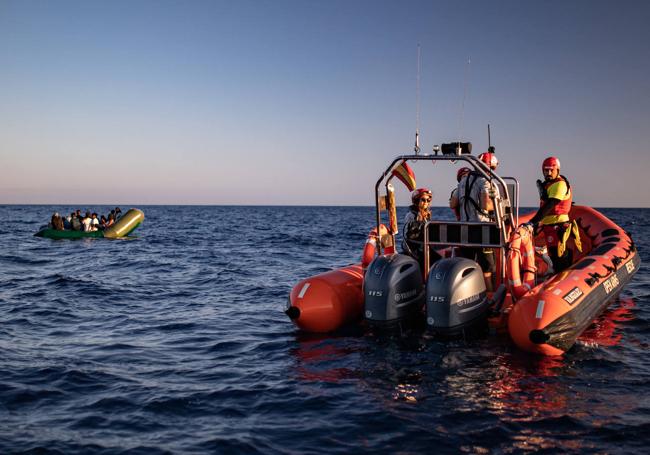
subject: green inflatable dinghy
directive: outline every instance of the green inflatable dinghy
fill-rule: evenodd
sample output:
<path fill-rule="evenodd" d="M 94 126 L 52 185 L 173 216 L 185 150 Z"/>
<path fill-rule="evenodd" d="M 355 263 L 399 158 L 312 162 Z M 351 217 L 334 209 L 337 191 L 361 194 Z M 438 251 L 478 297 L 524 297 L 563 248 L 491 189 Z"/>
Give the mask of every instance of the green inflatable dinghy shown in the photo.
<path fill-rule="evenodd" d="M 117 220 L 114 225 L 104 230 L 92 231 L 57 230 L 49 228 L 45 228 L 36 233 L 35 236 L 54 239 L 67 239 L 90 238 L 111 238 L 111 239 L 124 237 L 128 235 L 142 223 L 144 219 L 144 214 L 141 210 L 132 208 Z"/>

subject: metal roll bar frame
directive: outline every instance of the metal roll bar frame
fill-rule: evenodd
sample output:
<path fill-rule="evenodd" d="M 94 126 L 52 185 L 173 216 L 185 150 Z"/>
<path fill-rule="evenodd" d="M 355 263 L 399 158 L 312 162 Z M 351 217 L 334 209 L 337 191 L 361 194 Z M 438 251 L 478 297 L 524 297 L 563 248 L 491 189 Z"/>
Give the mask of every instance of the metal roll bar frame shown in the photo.
<path fill-rule="evenodd" d="M 500 233 L 500 243 L 501 265 L 505 264 L 505 248 L 508 242 L 507 233 L 507 222 L 513 230 L 518 225 L 519 195 L 519 182 L 513 177 L 501 177 L 476 157 L 470 154 L 452 154 L 433 155 L 429 154 L 417 155 L 402 155 L 395 158 L 377 181 L 375 187 L 376 225 L 376 232 L 380 233 L 381 217 L 381 207 L 379 190 L 382 183 L 385 179 L 386 192 L 388 185 L 394 176 L 392 172 L 398 163 L 413 161 L 448 161 L 452 162 L 465 161 L 471 168 L 489 181 L 496 180 L 499 184 L 499 191 L 491 192 L 490 197 L 495 208 L 495 223 L 460 222 L 445 222 L 449 224 L 470 225 L 476 224 L 487 225 L 495 225 Z M 429 270 L 429 245 L 443 245 L 438 242 L 428 242 L 429 221 L 425 226 L 424 250 L 425 268 L 424 272 L 425 280 Z M 516 202 L 513 209 L 512 201 L 505 180 L 512 180 L 514 183 Z M 379 255 L 382 255 L 382 242 L 379 241 L 377 246 Z M 504 213 L 506 200 L 510 208 L 510 214 Z M 391 233 L 393 243 L 396 247 L 396 233 Z M 505 276 L 505 267 L 501 266 L 502 280 Z M 481 244 L 472 244 L 471 247 L 481 247 Z M 496 247 L 486 243 L 485 247 Z"/>

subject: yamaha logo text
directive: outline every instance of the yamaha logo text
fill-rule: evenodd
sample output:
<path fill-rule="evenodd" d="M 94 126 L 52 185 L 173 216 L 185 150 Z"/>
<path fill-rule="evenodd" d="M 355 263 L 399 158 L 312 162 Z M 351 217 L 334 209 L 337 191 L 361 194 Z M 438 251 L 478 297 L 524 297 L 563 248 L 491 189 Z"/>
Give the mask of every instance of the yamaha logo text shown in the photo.
<path fill-rule="evenodd" d="M 407 299 L 416 295 L 418 291 L 416 290 L 418 289 L 414 289 L 403 293 L 396 293 L 394 297 L 395 301 L 399 302 L 399 301 L 403 299 Z"/>

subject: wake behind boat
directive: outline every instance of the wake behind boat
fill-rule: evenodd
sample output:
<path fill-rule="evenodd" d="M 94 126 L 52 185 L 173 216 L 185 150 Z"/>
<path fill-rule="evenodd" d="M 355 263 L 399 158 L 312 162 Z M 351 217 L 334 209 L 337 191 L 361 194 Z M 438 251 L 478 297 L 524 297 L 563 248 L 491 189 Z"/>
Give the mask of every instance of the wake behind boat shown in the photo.
<path fill-rule="evenodd" d="M 68 239 L 91 238 L 108 238 L 112 239 L 121 238 L 127 236 L 137 228 L 144 220 L 144 212 L 135 208 L 131 208 L 112 225 L 102 230 L 89 231 L 66 229 L 55 229 L 49 226 L 43 228 L 36 233 L 35 236 L 53 239 Z"/>
<path fill-rule="evenodd" d="M 639 268 L 640 257 L 629 234 L 593 208 L 573 205 L 569 217 L 576 222 L 574 236 L 566 241 L 572 260 L 571 266 L 559 273 L 553 273 L 541 247 L 545 244 L 543 231 L 534 236 L 523 223 L 534 217 L 532 213 L 519 218 L 518 195 L 519 182 L 513 177 L 502 177 L 471 153 L 471 143 L 444 144 L 431 155 L 405 155 L 395 158 L 375 184 L 376 219 L 362 256 L 362 262 L 305 279 L 296 284 L 290 294 L 286 313 L 299 328 L 308 332 L 329 332 L 351 323 L 363 323 L 376 328 L 413 327 L 419 323 L 435 334 L 447 336 L 467 332 L 486 323 L 498 331 L 506 329 L 517 346 L 526 351 L 547 355 L 559 355 L 570 349 L 580 335 L 622 290 Z M 403 176 L 408 162 L 454 163 L 460 162 L 499 187 L 489 195 L 495 208 L 493 222 L 430 220 L 426 222 L 423 241 L 424 261 L 420 262 L 410 255 L 397 253 L 395 248 L 398 231 L 393 178 Z M 492 249 L 495 254 L 494 292 L 488 291 L 479 263 L 457 255 L 459 248 Z M 432 262 L 432 250 L 442 258 Z"/>

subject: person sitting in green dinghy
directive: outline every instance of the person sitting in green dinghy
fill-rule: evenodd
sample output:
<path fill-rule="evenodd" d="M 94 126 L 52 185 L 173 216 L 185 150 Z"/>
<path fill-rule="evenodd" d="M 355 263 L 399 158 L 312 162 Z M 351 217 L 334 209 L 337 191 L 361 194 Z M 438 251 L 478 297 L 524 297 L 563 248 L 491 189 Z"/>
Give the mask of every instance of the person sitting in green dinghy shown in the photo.
<path fill-rule="evenodd" d="M 64 229 L 63 219 L 59 216 L 53 216 L 52 221 L 47 226 L 43 226 L 34 236 L 56 239 L 70 239 L 91 237 L 94 238 L 119 238 L 127 236 L 143 222 L 144 218 L 144 214 L 140 209 L 131 208 L 115 222 L 111 214 L 102 229 L 100 229 L 100 222 L 97 218 L 97 214 L 93 213 L 87 212 L 85 217 L 82 218 L 73 213 L 70 219 L 70 225 L 71 229 Z"/>

